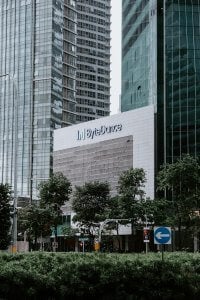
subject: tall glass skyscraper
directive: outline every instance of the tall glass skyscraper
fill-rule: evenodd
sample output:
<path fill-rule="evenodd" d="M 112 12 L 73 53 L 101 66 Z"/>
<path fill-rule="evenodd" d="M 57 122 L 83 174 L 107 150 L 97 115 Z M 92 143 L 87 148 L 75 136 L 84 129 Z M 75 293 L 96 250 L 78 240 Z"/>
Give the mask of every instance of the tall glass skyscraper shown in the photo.
<path fill-rule="evenodd" d="M 64 127 L 76 123 L 76 70 L 77 64 L 76 45 L 77 21 L 76 0 L 64 0 L 63 23 L 63 106 L 62 127 Z"/>
<path fill-rule="evenodd" d="M 0 0 L 0 7 L 0 182 L 9 183 L 14 189 L 18 196 L 27 197 L 33 199 L 37 198 L 37 187 L 40 182 L 48 179 L 53 169 L 53 133 L 54 129 L 70 125 L 75 123 L 97 118 L 108 115 L 110 110 L 110 0 L 81 0 Z M 78 12 L 78 32 L 79 36 L 77 38 L 77 10 Z"/>
<path fill-rule="evenodd" d="M 77 115 L 77 123 L 91 120 L 105 116 L 108 116 L 110 112 L 110 27 L 111 5 L 111 0 L 77 0 L 78 23 L 77 24 L 77 78 L 76 85 L 77 93 L 76 97 L 77 103 L 76 109 Z"/>
<path fill-rule="evenodd" d="M 122 37 L 122 87 L 121 110 L 125 111 L 148 105 L 152 103 L 155 105 L 156 157 L 157 168 L 164 162 L 172 162 L 178 158 L 184 153 L 189 153 L 196 156 L 200 154 L 200 112 L 199 108 L 200 96 L 200 84 L 199 86 L 200 75 L 200 0 L 123 0 Z"/>
<path fill-rule="evenodd" d="M 75 51 L 76 17 L 73 0 L 18 0 L 1 0 L 0 5 L 0 182 L 8 183 L 12 186 L 17 186 L 17 196 L 31 197 L 35 199 L 39 182 L 48 178 L 52 169 L 53 139 L 53 132 L 55 128 L 60 128 L 62 124 L 66 125 L 65 114 L 62 109 L 70 109 L 75 112 L 75 107 L 70 106 L 75 99 L 75 69 L 74 55 Z M 67 18 L 62 17 L 66 14 Z"/>

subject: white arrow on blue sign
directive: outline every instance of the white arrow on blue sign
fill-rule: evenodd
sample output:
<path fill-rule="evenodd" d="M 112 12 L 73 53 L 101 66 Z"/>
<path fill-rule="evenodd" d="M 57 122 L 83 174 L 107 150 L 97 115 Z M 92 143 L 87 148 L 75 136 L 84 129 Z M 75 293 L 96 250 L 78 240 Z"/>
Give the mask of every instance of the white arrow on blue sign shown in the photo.
<path fill-rule="evenodd" d="M 154 244 L 171 244 L 171 228 L 169 227 L 154 227 Z"/>

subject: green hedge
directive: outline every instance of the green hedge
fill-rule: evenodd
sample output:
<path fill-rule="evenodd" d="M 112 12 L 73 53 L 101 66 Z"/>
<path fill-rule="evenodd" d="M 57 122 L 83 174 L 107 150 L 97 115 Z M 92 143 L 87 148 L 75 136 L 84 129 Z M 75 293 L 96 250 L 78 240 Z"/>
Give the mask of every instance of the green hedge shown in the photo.
<path fill-rule="evenodd" d="M 200 254 L 178 253 L 166 253 L 164 262 L 162 262 L 160 254 L 114 254 L 92 254 L 70 253 L 41 253 L 15 254 L 17 255 L 0 254 L 0 299 L 79 299 L 100 299 L 111 300 L 125 299 L 129 300 L 136 299 L 200 299 Z"/>

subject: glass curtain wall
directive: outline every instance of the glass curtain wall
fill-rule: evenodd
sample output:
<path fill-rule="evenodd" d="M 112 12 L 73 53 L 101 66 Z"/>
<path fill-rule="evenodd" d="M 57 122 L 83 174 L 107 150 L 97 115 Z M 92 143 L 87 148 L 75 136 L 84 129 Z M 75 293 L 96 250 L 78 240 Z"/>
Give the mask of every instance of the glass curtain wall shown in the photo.
<path fill-rule="evenodd" d="M 200 0 L 167 0 L 165 8 L 165 53 L 166 60 L 165 64 L 166 74 L 165 80 L 166 88 L 166 138 L 166 162 L 172 162 L 184 153 L 189 153 L 197 156 L 200 152 L 200 71 Z"/>
<path fill-rule="evenodd" d="M 37 194 L 37 187 L 39 182 L 48 178 L 52 168 L 53 140 L 53 129 L 61 127 L 62 117 L 62 107 L 63 103 L 62 96 L 62 62 L 63 36 L 62 32 L 63 22 L 63 0 L 9 0 L 1 0 L 0 3 L 0 182 L 8 182 L 12 187 L 16 178 L 18 196 L 36 198 Z"/>
<path fill-rule="evenodd" d="M 156 0 L 124 0 L 122 3 L 122 85 L 121 108 L 121 112 L 141 107 L 154 103 L 156 105 L 156 58 L 157 60 L 156 51 L 157 38 L 156 33 Z"/>
<path fill-rule="evenodd" d="M 30 195 L 30 167 L 32 159 L 32 105 L 32 76 L 33 72 L 32 57 L 33 38 L 34 34 L 33 21 L 33 5 L 31 0 L 21 1 L 11 1 L 1 0 L 0 3 L 0 182 L 9 183 L 13 188 L 15 180 L 17 180 L 18 195 Z"/>
<path fill-rule="evenodd" d="M 76 45 L 77 23 L 76 0 L 64 0 L 63 26 L 63 108 L 62 127 L 70 125 L 76 123 L 76 84 L 75 86 L 76 78 Z"/>
<path fill-rule="evenodd" d="M 76 87 L 77 91 L 76 96 L 77 106 L 76 104 L 77 119 L 77 123 L 83 122 L 110 115 L 110 30 L 111 2 L 110 0 L 101 0 L 97 1 L 93 0 L 77 0 L 78 23 L 77 24 L 77 66 Z"/>
<path fill-rule="evenodd" d="M 35 2 L 35 18 L 34 47 L 33 51 L 34 59 L 34 73 L 33 84 L 34 88 L 33 97 L 33 127 L 32 150 L 32 166 L 31 170 L 32 196 L 34 199 L 37 195 L 37 190 L 39 182 L 47 179 L 52 171 L 53 163 L 53 130 L 61 127 L 62 115 L 62 72 L 63 36 L 62 32 L 63 22 L 63 5 L 62 0 L 54 0 L 50 1 L 40 0 Z"/>

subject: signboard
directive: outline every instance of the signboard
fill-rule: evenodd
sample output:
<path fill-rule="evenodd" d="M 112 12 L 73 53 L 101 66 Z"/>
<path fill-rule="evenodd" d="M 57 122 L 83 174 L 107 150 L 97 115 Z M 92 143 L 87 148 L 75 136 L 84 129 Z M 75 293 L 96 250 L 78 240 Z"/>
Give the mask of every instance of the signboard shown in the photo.
<path fill-rule="evenodd" d="M 84 242 L 89 240 L 89 238 L 85 237 L 83 238 L 79 238 L 79 241 Z"/>
<path fill-rule="evenodd" d="M 88 128 L 89 129 L 78 130 L 77 135 L 77 139 L 78 141 L 83 140 L 89 139 L 93 140 L 96 137 L 101 136 L 106 134 L 110 134 L 122 131 L 122 124 L 113 124 L 115 125 L 111 125 L 107 126 L 103 125 L 98 128 L 92 128 L 94 129 Z"/>
<path fill-rule="evenodd" d="M 150 229 L 148 227 L 144 227 L 143 230 L 143 242 L 145 243 L 149 243 L 150 241 Z"/>
<path fill-rule="evenodd" d="M 154 244 L 171 244 L 171 228 L 169 227 L 154 227 Z"/>

